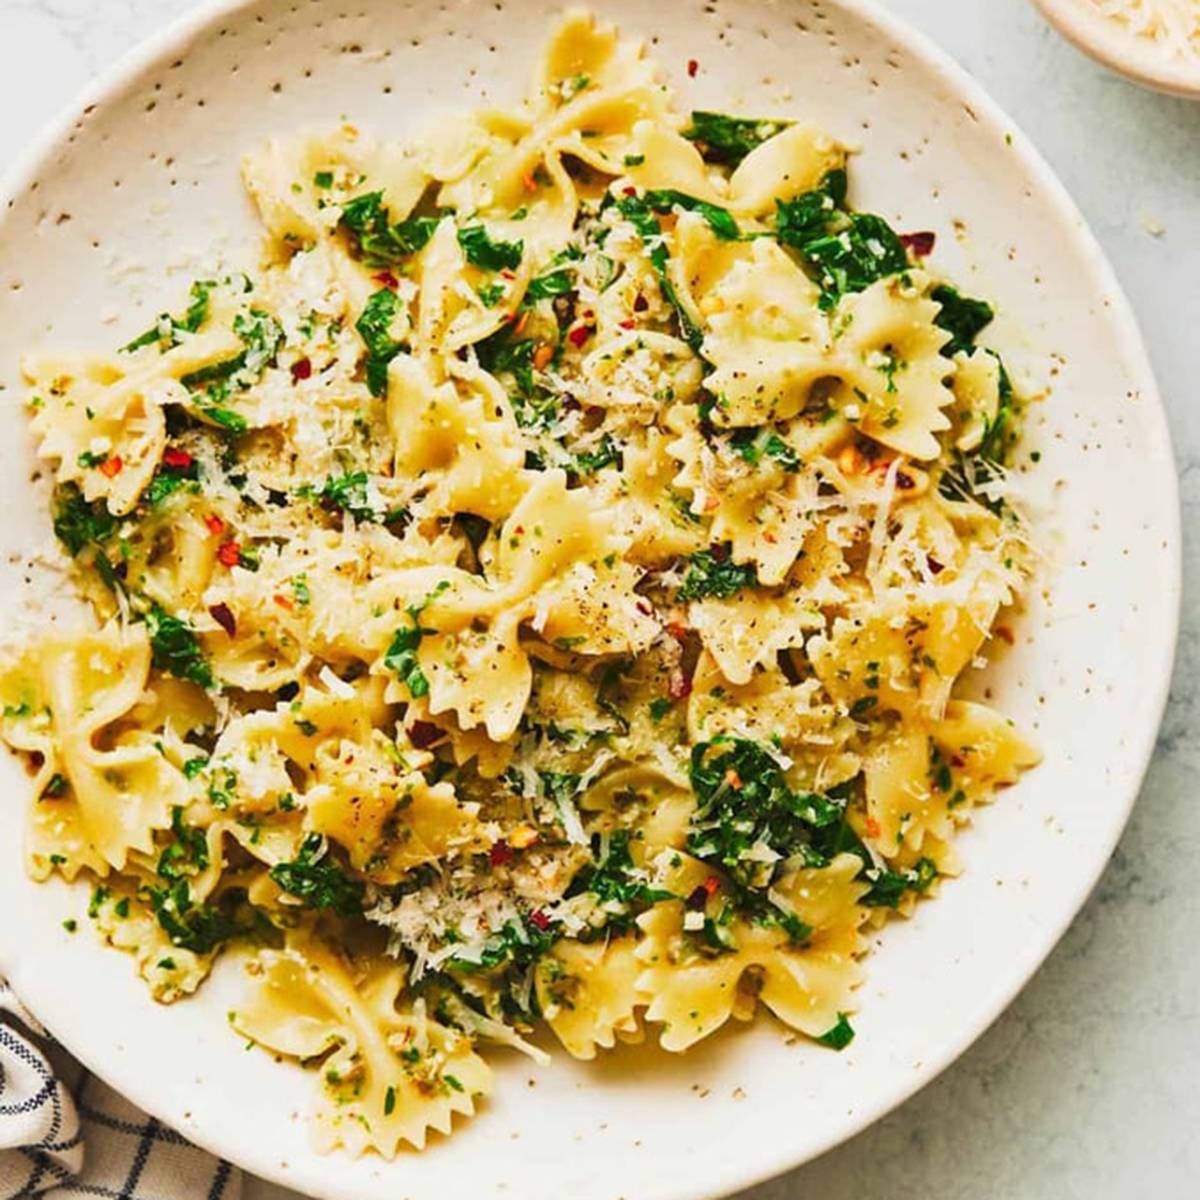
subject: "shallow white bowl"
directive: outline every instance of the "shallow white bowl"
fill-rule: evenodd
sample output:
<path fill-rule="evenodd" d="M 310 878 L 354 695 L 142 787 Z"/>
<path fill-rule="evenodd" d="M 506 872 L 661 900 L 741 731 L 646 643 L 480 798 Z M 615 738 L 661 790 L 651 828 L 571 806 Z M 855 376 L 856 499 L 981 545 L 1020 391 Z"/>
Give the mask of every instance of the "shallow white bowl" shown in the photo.
<path fill-rule="evenodd" d="M 1135 82 L 1156 90 L 1191 99 L 1200 99 L 1200 61 L 1181 59 L 1166 54 L 1154 43 L 1131 34 L 1119 23 L 1105 16 L 1086 0 L 1032 0 L 1046 18 L 1059 32 L 1089 56 L 1116 72 Z"/>
<path fill-rule="evenodd" d="M 37 1014 L 86 1064 L 159 1118 L 258 1174 L 336 1200 L 464 1200 L 508 1194 L 534 1200 L 691 1200 L 726 1193 L 798 1164 L 861 1129 L 934 1077 L 986 1028 L 1044 959 L 1088 894 L 1124 825 L 1153 745 L 1171 665 L 1179 605 L 1178 507 L 1169 438 L 1140 336 L 1112 273 L 1074 206 L 1029 143 L 961 70 L 892 18 L 859 0 L 604 2 L 597 9 L 650 38 L 689 106 L 808 115 L 865 150 L 853 171 L 854 199 L 908 229 L 938 232 L 935 266 L 1002 308 L 991 336 L 1021 379 L 1050 393 L 1030 418 L 1029 442 L 1043 457 L 1027 477 L 1048 559 L 1043 591 L 1018 626 L 1015 649 L 977 684 L 1040 737 L 1047 761 L 981 816 L 961 842 L 967 873 L 909 922 L 887 930 L 869 961 L 856 1042 L 841 1055 L 789 1040 L 766 1018 L 675 1058 L 648 1048 L 625 1048 L 590 1067 L 560 1057 L 549 1070 L 502 1058 L 495 1098 L 451 1139 L 390 1163 L 313 1155 L 302 1118 L 315 1081 L 240 1045 L 224 1024 L 237 992 L 236 965 L 225 962 L 196 1000 L 167 1009 L 151 1004 L 126 957 L 60 927 L 87 902 L 81 890 L 29 884 L 20 867 L 26 782 L 14 763 L 0 763 L 0 967 Z M 15 561 L 46 536 L 47 519 L 27 484 L 33 462 L 20 406 L 19 353 L 34 343 L 111 348 L 179 298 L 192 276 L 212 270 L 214 246 L 231 261 L 253 254 L 255 226 L 238 181 L 237 155 L 268 135 L 345 116 L 381 133 L 402 136 L 447 107 L 517 98 L 557 5 L 548 0 L 258 0 L 209 8 L 134 54 L 51 132 L 9 179 L 0 224 L 0 502 L 6 612 L 23 586 Z"/>

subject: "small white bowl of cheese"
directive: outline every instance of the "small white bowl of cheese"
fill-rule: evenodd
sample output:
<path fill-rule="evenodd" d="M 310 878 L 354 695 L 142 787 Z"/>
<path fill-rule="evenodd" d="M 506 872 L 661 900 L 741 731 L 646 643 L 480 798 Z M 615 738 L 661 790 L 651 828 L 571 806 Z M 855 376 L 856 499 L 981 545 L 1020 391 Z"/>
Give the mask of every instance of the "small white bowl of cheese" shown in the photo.
<path fill-rule="evenodd" d="M 1033 0 L 1053 27 L 1086 53 L 1109 68 L 1146 87 L 1191 99 L 1200 99 L 1200 0 Z"/>

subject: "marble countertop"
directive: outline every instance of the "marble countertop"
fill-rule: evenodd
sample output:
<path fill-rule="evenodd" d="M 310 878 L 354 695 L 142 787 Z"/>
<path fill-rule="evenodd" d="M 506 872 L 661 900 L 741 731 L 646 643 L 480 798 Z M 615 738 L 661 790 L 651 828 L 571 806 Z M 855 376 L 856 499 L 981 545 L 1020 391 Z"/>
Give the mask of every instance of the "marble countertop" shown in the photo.
<path fill-rule="evenodd" d="M 1195 366 L 1200 317 L 1200 106 L 1144 92 L 1104 72 L 1059 40 L 1024 0 L 887 0 L 888 6 L 925 30 L 980 80 L 1037 143 L 1079 202 L 1130 294 L 1149 343 L 1171 421 L 1182 485 L 1185 538 L 1184 621 L 1171 699 L 1152 766 L 1129 828 L 1093 897 L 1059 947 L 1014 1005 L 954 1067 L 890 1117 L 817 1161 L 745 1195 L 744 1200 L 821 1196 L 823 1200 L 882 1200 L 912 1191 L 973 1200 L 1116 1200 L 1148 1193 L 1170 1200 L 1195 1195 L 1200 1167 L 1200 958 L 1189 949 L 1200 915 L 1195 863 L 1200 856 L 1200 811 L 1192 772 L 1200 769 L 1200 536 L 1200 407 Z M 128 47 L 194 5 L 197 0 L 0 0 L 0 168 L 88 80 Z M 246 1200 L 289 1200 L 293 1194 L 251 1179 Z"/>

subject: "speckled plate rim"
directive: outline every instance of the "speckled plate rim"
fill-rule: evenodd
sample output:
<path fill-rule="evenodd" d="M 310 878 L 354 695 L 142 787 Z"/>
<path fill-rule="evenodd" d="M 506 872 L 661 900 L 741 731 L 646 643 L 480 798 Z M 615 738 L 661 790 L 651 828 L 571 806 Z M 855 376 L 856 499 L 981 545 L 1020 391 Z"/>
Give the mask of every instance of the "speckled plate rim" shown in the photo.
<path fill-rule="evenodd" d="M 1080 50 L 1098 62 L 1135 83 L 1182 98 L 1200 100 L 1200 60 L 1192 67 L 1177 63 L 1157 52 L 1153 44 L 1143 44 L 1123 31 L 1120 25 L 1080 0 L 1032 0 L 1035 5 L 1054 28 Z"/>
<path fill-rule="evenodd" d="M 872 1103 L 864 1104 L 831 1135 L 802 1149 L 746 1139 L 721 1171 L 709 1170 L 704 1179 L 683 1179 L 671 1190 L 656 1189 L 655 1200 L 716 1200 L 775 1177 L 816 1158 L 865 1130 L 932 1082 L 978 1040 L 1013 1001 L 1058 944 L 1097 884 L 1127 823 L 1150 762 L 1168 696 L 1178 636 L 1182 587 L 1181 516 L 1177 472 L 1173 469 L 1161 478 L 1166 556 L 1163 589 L 1168 598 L 1169 628 L 1159 631 L 1154 648 L 1159 660 L 1153 673 L 1158 685 L 1140 710 L 1141 729 L 1130 754 L 1137 768 L 1129 774 L 1123 807 L 1114 816 L 1109 838 L 1073 900 L 1025 942 L 1025 953 L 995 977 L 995 985 L 959 1023 L 958 1031 L 914 1070 L 899 1074 L 891 1088 L 878 1088 Z M 1147 434 L 1162 450 L 1165 461 L 1174 462 L 1169 428 L 1145 344 L 1131 305 L 1105 255 L 1065 187 L 1031 141 L 980 85 L 932 40 L 872 0 L 826 0 L 831 5 L 868 22 L 923 62 L 979 123 L 1006 138 L 1074 238 L 1091 269 L 1093 289 L 1111 298 L 1110 316 L 1122 339 L 1121 352 L 1138 378 L 1146 409 Z M 0 211 L 32 184 L 68 136 L 79 115 L 104 101 L 140 72 L 159 61 L 182 57 L 194 39 L 253 4 L 253 0 L 213 0 L 180 17 L 129 51 L 79 94 L 0 177 Z M 79 1043 L 68 1029 L 52 1023 L 49 1031 L 88 1069 L 145 1111 L 171 1126 L 171 1116 L 152 1080 L 126 1058 L 106 1058 L 101 1047 Z M 272 1148 L 251 1137 L 232 1145 L 193 1126 L 185 1131 L 190 1141 L 258 1176 L 292 1189 L 302 1185 L 295 1171 L 282 1168 Z"/>

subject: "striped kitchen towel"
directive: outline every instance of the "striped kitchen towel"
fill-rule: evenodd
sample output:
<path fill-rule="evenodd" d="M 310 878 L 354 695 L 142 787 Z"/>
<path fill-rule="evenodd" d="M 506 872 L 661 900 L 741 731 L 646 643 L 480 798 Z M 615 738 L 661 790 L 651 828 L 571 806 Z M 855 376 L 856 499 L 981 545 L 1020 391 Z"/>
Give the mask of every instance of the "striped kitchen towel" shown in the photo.
<path fill-rule="evenodd" d="M 48 1200 L 96 1198 L 103 1200 L 238 1200 L 241 1193 L 241 1174 L 141 1112 L 70 1058 L 25 1011 L 5 982 L 0 978 L 0 1200 L 41 1196 Z"/>

